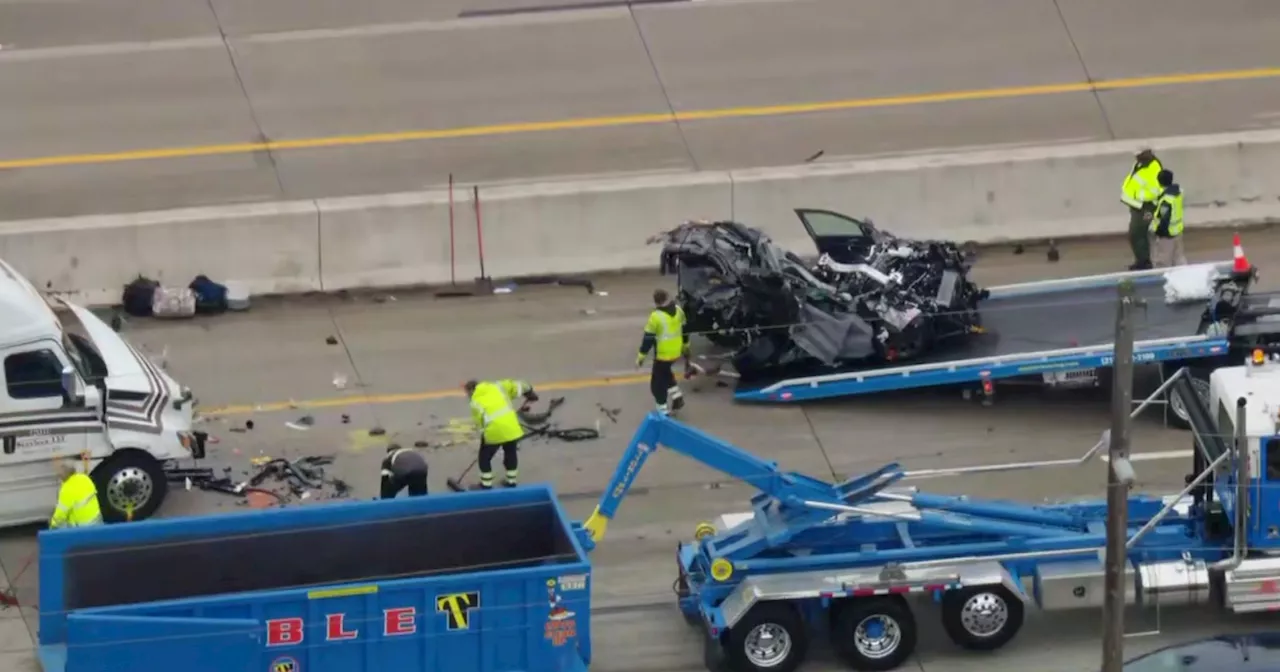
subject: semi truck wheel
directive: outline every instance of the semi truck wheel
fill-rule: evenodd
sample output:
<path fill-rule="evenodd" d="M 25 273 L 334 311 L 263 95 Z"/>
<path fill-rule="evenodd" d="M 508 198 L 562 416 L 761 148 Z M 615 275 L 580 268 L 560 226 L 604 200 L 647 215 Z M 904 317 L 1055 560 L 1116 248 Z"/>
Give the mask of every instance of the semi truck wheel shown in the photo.
<path fill-rule="evenodd" d="M 985 651 L 998 649 L 1010 641 L 1019 631 L 1024 619 L 1024 606 L 1021 599 L 1003 585 L 991 586 L 978 586 L 947 591 L 942 598 L 942 617 L 944 628 L 953 642 L 966 649 Z"/>
<path fill-rule="evenodd" d="M 916 620 L 908 604 L 898 595 L 868 598 L 852 598 L 837 608 L 832 625 L 832 640 L 835 649 L 851 668 L 860 672 L 880 672 L 896 669 L 908 659 L 914 651 L 918 637 Z"/>
<path fill-rule="evenodd" d="M 123 449 L 117 451 L 94 469 L 91 475 L 98 490 L 100 506 L 104 521 L 109 523 L 142 520 L 150 517 L 158 510 L 167 493 L 167 481 L 162 465 L 146 452 L 134 449 Z"/>
<path fill-rule="evenodd" d="M 763 602 L 755 606 L 737 623 L 728 632 L 724 645 L 728 666 L 736 672 L 794 672 L 805 659 L 809 643 L 809 637 L 804 620 L 790 604 L 776 602 Z"/>

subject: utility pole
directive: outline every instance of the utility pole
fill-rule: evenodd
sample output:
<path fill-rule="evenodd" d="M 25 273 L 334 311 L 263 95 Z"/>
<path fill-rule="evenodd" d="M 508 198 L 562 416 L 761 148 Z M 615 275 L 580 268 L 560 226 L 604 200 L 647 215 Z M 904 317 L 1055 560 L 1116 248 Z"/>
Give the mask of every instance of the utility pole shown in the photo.
<path fill-rule="evenodd" d="M 1133 284 L 1129 279 L 1120 282 L 1114 345 L 1113 386 L 1111 401 L 1112 420 L 1108 450 L 1108 468 L 1103 651 L 1102 672 L 1122 672 L 1124 656 L 1123 649 L 1126 591 L 1125 570 L 1127 563 L 1128 491 L 1134 480 L 1133 468 L 1129 460 L 1130 446 L 1130 417 L 1133 393 L 1134 361 L 1134 333 L 1132 319 L 1136 301 Z"/>

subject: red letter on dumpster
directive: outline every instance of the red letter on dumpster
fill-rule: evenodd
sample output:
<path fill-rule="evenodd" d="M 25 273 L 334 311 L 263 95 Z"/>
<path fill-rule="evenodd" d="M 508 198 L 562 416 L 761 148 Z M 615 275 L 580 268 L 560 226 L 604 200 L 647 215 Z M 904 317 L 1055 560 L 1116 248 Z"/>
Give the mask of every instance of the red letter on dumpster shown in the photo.
<path fill-rule="evenodd" d="M 391 636 L 413 634 L 416 629 L 414 607 L 405 607 L 384 610 L 384 636 Z"/>
<path fill-rule="evenodd" d="M 354 639 L 358 636 L 358 630 L 346 630 L 344 622 L 345 614 L 341 613 L 331 614 L 326 616 L 326 637 L 327 641 L 349 640 Z"/>
<path fill-rule="evenodd" d="M 266 621 L 267 637 L 266 645 L 270 647 L 275 646 L 293 645 L 300 644 L 304 639 L 303 618 L 280 618 Z"/>

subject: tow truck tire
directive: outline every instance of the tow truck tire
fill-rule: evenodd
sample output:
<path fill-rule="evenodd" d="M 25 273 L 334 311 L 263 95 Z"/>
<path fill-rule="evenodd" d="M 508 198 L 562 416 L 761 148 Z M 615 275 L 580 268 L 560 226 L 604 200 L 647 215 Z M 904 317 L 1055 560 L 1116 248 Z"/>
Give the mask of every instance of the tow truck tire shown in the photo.
<path fill-rule="evenodd" d="M 132 500 L 134 504 L 131 520 L 136 521 L 147 519 L 156 513 L 167 494 L 167 481 L 163 466 L 146 452 L 134 449 L 121 449 L 102 462 L 91 474 L 98 491 L 100 507 L 104 521 L 108 523 L 127 522 L 130 518 L 126 502 Z"/>
<path fill-rule="evenodd" d="M 729 669 L 735 672 L 793 672 L 805 661 L 809 644 L 809 634 L 804 620 L 793 606 L 780 602 L 762 602 L 755 606 L 729 630 L 724 641 L 725 656 Z"/>
<path fill-rule="evenodd" d="M 948 591 L 942 597 L 942 620 L 944 628 L 952 641 L 962 648 L 978 651 L 991 651 L 1004 646 L 1019 632 L 1024 620 L 1023 600 L 1002 585 L 990 586 L 977 586 Z"/>
<path fill-rule="evenodd" d="M 839 655 L 851 668 L 860 672 L 881 672 L 897 669 L 914 653 L 918 636 L 918 629 L 914 615 L 906 601 L 900 595 L 863 598 L 852 598 L 845 600 L 836 608 L 832 622 L 832 643 Z"/>
<path fill-rule="evenodd" d="M 1169 390 L 1165 399 L 1169 402 L 1167 417 L 1167 421 L 1170 426 L 1179 429 L 1190 430 L 1190 423 L 1185 414 L 1185 407 L 1180 399 L 1174 399 L 1179 396 L 1173 390 Z M 1207 406 L 1209 398 L 1210 389 L 1209 384 L 1210 370 L 1201 368 L 1190 368 L 1188 372 L 1190 379 L 1191 386 L 1199 393 Z M 1166 368 L 1166 377 L 1176 372 L 1178 368 Z"/>

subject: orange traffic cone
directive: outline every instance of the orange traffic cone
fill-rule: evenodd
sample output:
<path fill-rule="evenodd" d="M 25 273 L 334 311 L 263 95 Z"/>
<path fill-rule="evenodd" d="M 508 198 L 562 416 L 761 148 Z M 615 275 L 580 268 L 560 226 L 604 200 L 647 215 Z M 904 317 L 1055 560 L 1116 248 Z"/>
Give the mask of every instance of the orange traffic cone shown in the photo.
<path fill-rule="evenodd" d="M 1236 273 L 1247 273 L 1251 270 L 1251 266 L 1245 255 L 1242 247 L 1240 235 L 1237 232 L 1233 237 L 1233 256 L 1234 262 L 1233 271 Z"/>

